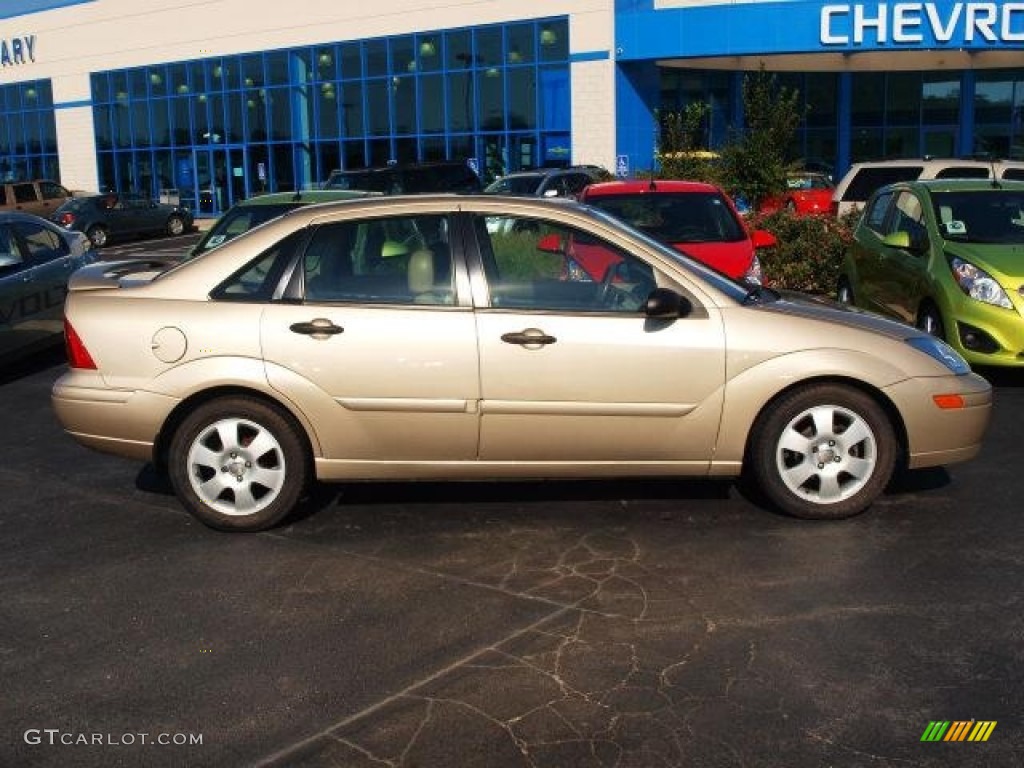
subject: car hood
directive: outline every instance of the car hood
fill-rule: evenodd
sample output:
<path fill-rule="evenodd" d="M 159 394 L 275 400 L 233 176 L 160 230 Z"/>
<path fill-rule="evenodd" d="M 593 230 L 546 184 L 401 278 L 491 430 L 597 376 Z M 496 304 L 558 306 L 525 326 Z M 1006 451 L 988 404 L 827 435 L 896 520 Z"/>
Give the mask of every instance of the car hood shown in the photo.
<path fill-rule="evenodd" d="M 961 243 L 954 241 L 945 241 L 944 252 L 947 258 L 958 257 L 966 260 L 995 276 L 1004 278 L 1010 282 L 1009 286 L 1016 290 L 1017 286 L 1024 282 L 1024 244 L 987 244 Z"/>
<path fill-rule="evenodd" d="M 759 305 L 763 311 L 805 318 L 872 332 L 898 340 L 924 335 L 924 332 L 909 325 L 872 314 L 860 309 L 839 303 L 829 298 L 792 291 L 780 291 L 780 299 Z"/>

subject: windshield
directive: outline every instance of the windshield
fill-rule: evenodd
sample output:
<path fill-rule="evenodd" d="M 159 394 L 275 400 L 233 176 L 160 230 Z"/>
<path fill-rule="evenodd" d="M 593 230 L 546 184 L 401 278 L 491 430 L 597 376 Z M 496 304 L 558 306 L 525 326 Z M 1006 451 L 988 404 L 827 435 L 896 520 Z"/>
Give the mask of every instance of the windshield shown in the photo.
<path fill-rule="evenodd" d="M 657 250 L 668 259 L 681 265 L 688 271 L 695 274 L 726 295 L 739 302 L 746 302 L 753 286 L 732 278 L 727 275 L 657 239 L 600 209 L 591 209 L 594 215 L 613 224 L 617 227 L 626 229 Z"/>
<path fill-rule="evenodd" d="M 721 195 L 711 192 L 646 192 L 618 195 L 596 195 L 587 199 L 588 204 L 600 208 L 652 237 L 667 243 L 739 242 L 747 239 L 747 233 Z"/>
<path fill-rule="evenodd" d="M 301 203 L 279 203 L 281 204 L 239 206 L 224 214 L 191 251 L 189 258 L 194 258 L 244 233 L 301 205 Z"/>
<path fill-rule="evenodd" d="M 939 230 L 944 239 L 964 243 L 1019 245 L 1024 244 L 1024 189 L 1017 188 L 1011 189 L 993 187 L 987 190 L 970 190 L 932 193 L 932 202 L 936 219 L 939 223 Z"/>

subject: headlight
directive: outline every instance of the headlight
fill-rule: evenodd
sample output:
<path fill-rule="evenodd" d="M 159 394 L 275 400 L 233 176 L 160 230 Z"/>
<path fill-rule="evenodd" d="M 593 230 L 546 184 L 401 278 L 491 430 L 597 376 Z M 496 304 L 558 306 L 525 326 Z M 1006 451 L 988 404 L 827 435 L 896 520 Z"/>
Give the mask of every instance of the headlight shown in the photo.
<path fill-rule="evenodd" d="M 916 336 L 905 339 L 905 342 L 914 348 L 928 355 L 945 366 L 955 374 L 964 374 L 970 371 L 969 365 L 956 351 L 943 341 L 935 337 L 929 336 Z"/>
<path fill-rule="evenodd" d="M 987 272 L 960 258 L 953 258 L 950 263 L 953 274 L 960 287 L 970 298 L 1011 310 L 1013 306 L 1003 288 Z"/>

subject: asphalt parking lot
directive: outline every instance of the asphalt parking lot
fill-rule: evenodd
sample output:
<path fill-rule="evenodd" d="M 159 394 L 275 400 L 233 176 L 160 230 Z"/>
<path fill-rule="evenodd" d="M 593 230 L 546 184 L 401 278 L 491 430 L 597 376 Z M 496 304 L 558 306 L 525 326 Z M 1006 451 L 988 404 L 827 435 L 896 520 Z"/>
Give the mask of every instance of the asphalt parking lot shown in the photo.
<path fill-rule="evenodd" d="M 64 366 L 57 352 L 0 376 L 4 428 L 0 433 L 2 633 L 0 656 L 4 685 L 0 766 L 620 766 L 1014 766 L 1024 764 L 1024 643 L 1020 425 L 1024 419 L 1024 376 L 1000 375 L 994 421 L 983 454 L 968 465 L 910 475 L 862 517 L 833 524 L 780 518 L 751 504 L 729 483 L 684 481 L 464 484 L 361 484 L 323 491 L 287 526 L 261 534 L 222 534 L 191 521 L 148 467 L 86 451 L 62 435 L 49 409 L 49 388 Z M 987 742 L 921 742 L 931 721 L 995 721 Z"/>

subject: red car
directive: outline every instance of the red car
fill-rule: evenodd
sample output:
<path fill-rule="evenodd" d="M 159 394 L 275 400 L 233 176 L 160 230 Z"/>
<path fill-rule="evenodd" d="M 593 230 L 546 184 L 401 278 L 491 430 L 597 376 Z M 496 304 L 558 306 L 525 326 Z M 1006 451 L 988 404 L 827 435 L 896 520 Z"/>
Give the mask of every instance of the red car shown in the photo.
<path fill-rule="evenodd" d="M 734 278 L 761 284 L 763 275 L 756 250 L 778 244 L 773 234 L 760 230 L 749 232 L 730 198 L 719 188 L 708 183 L 668 180 L 624 180 L 592 184 L 585 188 L 579 198 L 581 202 L 599 208 L 680 251 Z M 601 280 L 608 264 L 587 264 L 583 253 L 578 253 L 577 266 L 587 273 L 576 278 Z"/>
<path fill-rule="evenodd" d="M 763 202 L 760 209 L 762 213 L 772 213 L 782 210 L 798 215 L 815 215 L 830 214 L 834 187 L 833 183 L 824 174 L 810 173 L 800 173 L 787 175 L 787 188 L 786 193 L 769 198 Z"/>

